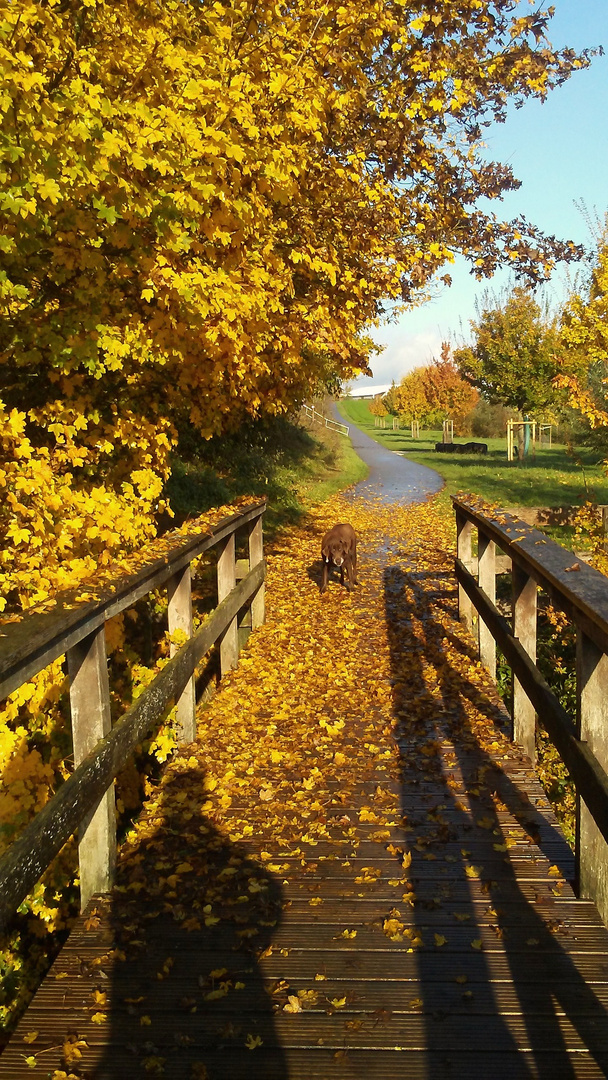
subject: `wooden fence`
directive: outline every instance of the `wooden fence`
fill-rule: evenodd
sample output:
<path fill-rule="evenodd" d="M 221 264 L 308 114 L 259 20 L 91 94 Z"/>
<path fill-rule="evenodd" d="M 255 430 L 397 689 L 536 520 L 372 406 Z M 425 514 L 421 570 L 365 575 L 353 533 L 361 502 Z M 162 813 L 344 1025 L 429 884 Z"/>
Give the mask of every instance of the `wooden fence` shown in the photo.
<path fill-rule="evenodd" d="M 77 603 L 61 595 L 52 611 L 26 613 L 19 622 L 5 624 L 0 641 L 0 701 L 58 657 L 67 654 L 75 770 L 39 814 L 30 822 L 0 861 L 0 932 L 4 929 L 16 910 L 70 836 L 79 832 L 81 908 L 93 894 L 107 892 L 112 884 L 116 850 L 114 780 L 138 745 L 158 726 L 171 707 L 177 706 L 178 741 L 187 743 L 195 739 L 195 668 L 218 640 L 221 674 L 237 665 L 239 648 L 239 623 L 248 609 L 252 629 L 264 622 L 265 563 L 263 557 L 262 516 L 267 506 L 264 500 L 222 520 L 211 529 L 184 538 L 175 533 L 175 545 L 164 558 L 151 560 L 133 575 L 123 578 L 118 586 L 100 591 L 99 599 Z M 168 592 L 168 633 L 183 630 L 189 640 L 180 647 L 171 645 L 171 659 L 113 727 L 110 718 L 110 695 L 105 644 L 105 621 L 133 606 L 141 597 L 165 585 Z M 214 547 L 217 551 L 217 608 L 193 635 L 191 592 L 191 562 Z M 246 532 L 249 558 L 236 562 L 236 532 Z"/>
<path fill-rule="evenodd" d="M 608 924 L 608 638 L 608 579 L 539 531 L 501 510 L 492 514 L 461 498 L 453 498 L 457 528 L 456 576 L 459 584 L 459 616 L 472 630 L 474 611 L 477 615 L 479 652 L 482 662 L 495 676 L 497 644 L 513 670 L 513 737 L 533 761 L 535 756 L 535 727 L 537 714 L 557 749 L 577 787 L 576 861 L 578 894 L 595 901 L 604 921 Z M 553 606 L 564 612 L 577 629 L 576 689 L 577 704 L 576 717 L 570 717 L 552 692 L 536 665 L 537 607 L 538 586 L 547 594 Z M 496 573 L 510 570 L 512 579 L 511 620 L 504 617 L 496 606 Z M 477 560 L 472 557 L 473 527 L 477 529 Z M 508 557 L 496 559 L 496 546 Z"/>
<path fill-rule="evenodd" d="M 307 417 L 315 422 L 325 426 L 342 434 L 348 436 L 350 432 L 349 426 L 333 420 L 318 411 L 313 407 L 303 404 L 302 409 Z"/>

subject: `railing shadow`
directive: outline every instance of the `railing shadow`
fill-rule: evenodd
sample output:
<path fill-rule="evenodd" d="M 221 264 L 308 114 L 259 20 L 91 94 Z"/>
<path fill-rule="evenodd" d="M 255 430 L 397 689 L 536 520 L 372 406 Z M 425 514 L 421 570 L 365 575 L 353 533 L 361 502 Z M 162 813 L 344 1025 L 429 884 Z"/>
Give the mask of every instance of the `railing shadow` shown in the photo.
<path fill-rule="evenodd" d="M 109 983 L 100 978 L 97 989 L 110 1026 L 107 1047 L 94 1071 L 95 1080 L 122 1080 L 131 1070 L 142 1075 L 162 1075 L 175 1080 L 229 1080 L 252 1075 L 250 1050 L 264 1045 L 264 1064 L 277 1079 L 287 1078 L 286 1064 L 275 1035 L 272 1002 L 264 986 L 258 960 L 269 945 L 282 917 L 282 890 L 278 882 L 225 835 L 221 834 L 200 809 L 206 801 L 204 771 L 189 764 L 187 768 L 172 767 L 172 777 L 154 792 L 135 840 L 127 845 L 119 864 L 117 890 L 98 907 L 108 915 L 103 921 L 114 958 Z"/>
<path fill-rule="evenodd" d="M 507 849 L 511 841 L 499 815 L 509 813 L 524 826 L 530 838 L 542 846 L 549 829 L 530 801 L 487 749 L 489 731 L 502 727 L 499 709 L 467 675 L 467 648 L 453 631 L 454 607 L 450 608 L 440 574 L 436 598 L 422 592 L 417 576 L 391 565 L 384 574 L 386 616 L 391 650 L 393 706 L 399 723 L 397 734 L 402 760 L 402 812 L 410 830 L 410 876 L 416 928 L 424 944 L 417 953 L 428 1058 L 426 1076 L 439 1080 L 459 1073 L 455 1059 L 470 1063 L 471 1074 L 498 1077 L 556 1079 L 579 1075 L 569 1048 L 599 1070 L 592 1075 L 608 1075 L 607 1012 L 577 966 L 575 950 L 567 952 L 567 928 L 560 924 L 559 908 L 546 889 L 536 891 L 534 876 L 518 879 Z M 551 861 L 568 863 L 568 849 L 557 833 L 551 840 Z M 450 637 L 456 643 L 451 660 L 444 644 Z M 483 718 L 482 731 L 470 703 Z"/>

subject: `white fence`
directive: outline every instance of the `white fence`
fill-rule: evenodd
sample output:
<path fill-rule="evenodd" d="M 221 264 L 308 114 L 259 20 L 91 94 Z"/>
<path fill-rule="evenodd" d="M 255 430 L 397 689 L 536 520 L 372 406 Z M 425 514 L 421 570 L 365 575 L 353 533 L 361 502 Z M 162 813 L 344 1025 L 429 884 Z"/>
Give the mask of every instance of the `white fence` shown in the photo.
<path fill-rule="evenodd" d="M 332 420 L 320 413 L 313 407 L 302 405 L 302 409 L 309 418 L 320 424 L 337 431 L 342 434 L 348 436 L 350 432 L 349 426 Z"/>

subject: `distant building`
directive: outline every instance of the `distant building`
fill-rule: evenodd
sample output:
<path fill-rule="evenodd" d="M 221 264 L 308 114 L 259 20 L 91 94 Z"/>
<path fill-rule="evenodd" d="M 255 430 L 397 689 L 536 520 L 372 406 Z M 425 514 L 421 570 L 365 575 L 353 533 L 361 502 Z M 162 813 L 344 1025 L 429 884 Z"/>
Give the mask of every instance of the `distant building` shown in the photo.
<path fill-rule="evenodd" d="M 372 399 L 378 396 L 378 395 L 383 396 L 391 389 L 391 384 L 383 384 L 381 385 L 374 385 L 370 387 L 362 387 L 350 389 L 344 396 L 354 399 Z"/>

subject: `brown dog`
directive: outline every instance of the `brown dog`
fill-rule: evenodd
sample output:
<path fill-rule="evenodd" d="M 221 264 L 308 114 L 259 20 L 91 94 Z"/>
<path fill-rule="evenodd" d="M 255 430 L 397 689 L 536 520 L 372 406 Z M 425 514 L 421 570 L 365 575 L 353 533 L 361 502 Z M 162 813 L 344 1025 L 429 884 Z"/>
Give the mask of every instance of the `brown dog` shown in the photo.
<path fill-rule="evenodd" d="M 344 571 L 346 567 L 348 579 L 347 589 L 351 590 L 354 585 L 359 584 L 356 577 L 357 557 L 357 541 L 355 532 L 352 526 L 347 523 L 337 524 L 323 536 L 321 548 L 323 561 L 323 571 L 321 593 L 325 591 L 327 587 L 330 567 L 332 564 L 340 569 L 341 575 L 340 582 L 344 586 Z"/>

